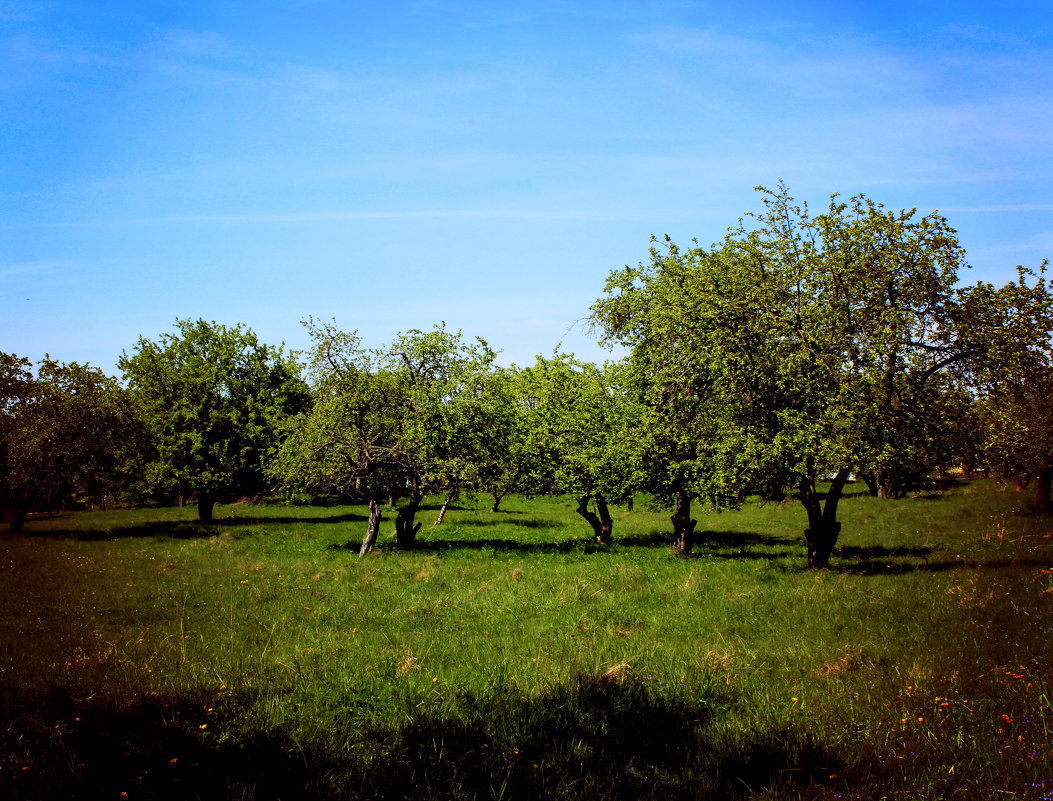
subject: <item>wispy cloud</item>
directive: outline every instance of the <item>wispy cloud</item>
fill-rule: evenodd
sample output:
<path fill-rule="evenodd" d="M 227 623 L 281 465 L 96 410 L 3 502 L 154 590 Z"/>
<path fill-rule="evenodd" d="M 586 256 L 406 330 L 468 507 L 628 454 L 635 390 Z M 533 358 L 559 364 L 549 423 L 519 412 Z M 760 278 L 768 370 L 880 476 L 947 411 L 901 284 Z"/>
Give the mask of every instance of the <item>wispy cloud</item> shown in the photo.
<path fill-rule="evenodd" d="M 59 260 L 36 260 L 21 263 L 6 265 L 0 264 L 0 280 L 4 280 L 18 276 L 52 272 L 67 268 L 71 266 L 70 262 Z"/>
<path fill-rule="evenodd" d="M 957 213 L 1006 213 L 1029 212 L 1048 212 L 1053 211 L 1053 203 L 1037 203 L 1033 204 L 996 204 L 953 206 L 942 207 L 940 212 Z"/>
<path fill-rule="evenodd" d="M 683 215 L 683 209 L 611 209 L 557 209 L 543 210 L 509 209 L 414 210 L 311 212 L 192 215 L 179 215 L 103 220 L 70 221 L 57 224 L 63 226 L 82 227 L 86 226 L 176 224 L 289 224 L 370 220 L 433 219 L 584 220 L 650 220 Z"/>

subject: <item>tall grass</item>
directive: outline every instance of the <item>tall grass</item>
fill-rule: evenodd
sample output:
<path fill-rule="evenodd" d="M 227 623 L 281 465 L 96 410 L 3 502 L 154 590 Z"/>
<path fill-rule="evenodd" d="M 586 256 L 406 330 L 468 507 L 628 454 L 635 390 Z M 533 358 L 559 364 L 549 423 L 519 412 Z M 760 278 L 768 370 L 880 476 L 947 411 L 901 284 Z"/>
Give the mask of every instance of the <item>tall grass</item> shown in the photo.
<path fill-rule="evenodd" d="M 561 798 L 1003 798 L 1053 798 L 1053 669 L 1049 661 L 1053 607 L 1053 523 L 1021 508 L 1021 497 L 992 481 L 964 485 L 941 497 L 888 501 L 853 495 L 842 501 L 843 537 L 829 571 L 806 570 L 800 507 L 769 505 L 699 518 L 704 541 L 691 560 L 671 556 L 667 512 L 617 512 L 612 547 L 593 546 L 569 499 L 509 499 L 503 513 L 465 502 L 432 528 L 438 504 L 424 510 L 421 549 L 400 553 L 384 530 L 379 551 L 361 560 L 355 547 L 366 525 L 364 508 L 226 506 L 207 527 L 180 508 L 82 513 L 29 522 L 24 536 L 0 536 L 0 793 L 9 798 Z"/>

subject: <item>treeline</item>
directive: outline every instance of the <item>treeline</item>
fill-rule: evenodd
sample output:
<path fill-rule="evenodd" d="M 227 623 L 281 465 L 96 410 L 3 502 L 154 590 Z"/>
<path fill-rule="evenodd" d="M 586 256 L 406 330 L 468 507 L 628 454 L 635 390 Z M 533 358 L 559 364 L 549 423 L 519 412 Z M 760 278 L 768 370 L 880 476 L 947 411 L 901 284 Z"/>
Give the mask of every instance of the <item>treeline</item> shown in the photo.
<path fill-rule="evenodd" d="M 313 344 L 303 355 L 259 343 L 251 330 L 179 319 L 174 331 L 137 344 L 119 360 L 123 384 L 91 367 L 45 360 L 37 368 L 13 355 L 0 355 L 0 492 L 14 531 L 30 511 L 109 496 L 172 502 L 194 499 L 205 522 L 217 500 L 272 494 L 315 501 L 359 499 L 370 507 L 362 554 L 374 548 L 383 509 L 399 499 L 395 521 L 398 547 L 411 548 L 422 529 L 415 516 L 426 494 L 445 498 L 437 523 L 457 493 L 490 493 L 495 512 L 507 492 L 571 494 L 597 542 L 611 542 L 613 522 L 607 506 L 643 492 L 672 508 L 673 549 L 689 554 L 695 534 L 691 503 L 731 509 L 751 498 L 799 500 L 806 511 L 808 564 L 825 566 L 840 534 L 837 506 L 847 482 L 856 476 L 882 497 L 900 497 L 953 467 L 984 468 L 1038 488 L 1040 505 L 1048 508 L 1053 466 L 1053 303 L 1044 275 L 1019 268 L 1017 282 L 959 286 L 966 261 L 955 232 L 941 215 L 891 212 L 861 195 L 813 216 L 781 187 L 764 193 L 764 206 L 709 248 L 654 241 L 649 261 L 611 273 L 590 321 L 601 340 L 626 347 L 628 357 L 599 366 L 556 353 L 525 367 L 502 367 L 489 343 L 438 327 L 404 332 L 383 348 L 371 349 L 335 323 L 305 321 Z"/>

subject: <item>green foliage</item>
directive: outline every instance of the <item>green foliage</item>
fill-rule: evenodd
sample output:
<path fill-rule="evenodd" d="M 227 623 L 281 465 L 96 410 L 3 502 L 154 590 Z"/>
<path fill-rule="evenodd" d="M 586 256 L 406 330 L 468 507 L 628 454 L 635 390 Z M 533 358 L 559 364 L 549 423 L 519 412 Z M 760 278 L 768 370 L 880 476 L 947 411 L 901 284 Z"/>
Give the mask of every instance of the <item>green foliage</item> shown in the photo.
<path fill-rule="evenodd" d="M 400 415 L 401 435 L 409 456 L 409 471 L 422 492 L 476 490 L 481 483 L 480 469 L 492 453 L 501 453 L 505 422 L 500 387 L 495 387 L 495 353 L 484 340 L 478 339 L 474 345 L 465 343 L 461 334 L 449 332 L 441 324 L 430 331 L 412 330 L 396 336 L 380 366 L 398 378 L 404 395 L 404 413 Z"/>
<path fill-rule="evenodd" d="M 232 328 L 202 320 L 176 320 L 176 332 L 162 334 L 156 342 L 141 337 L 131 354 L 123 353 L 119 364 L 146 417 L 156 452 L 143 472 L 150 489 L 163 497 L 197 495 L 201 520 L 210 519 L 213 502 L 224 495 L 254 495 L 264 490 L 264 465 L 277 444 L 279 426 L 284 418 L 306 407 L 309 399 L 306 386 L 299 377 L 300 365 L 280 348 L 260 344 L 254 333 L 238 325 Z"/>
<path fill-rule="evenodd" d="M 0 355 L 0 502 L 12 508 L 18 525 L 28 510 L 64 508 L 79 499 L 101 499 L 127 485 L 138 446 L 142 444 L 142 433 L 134 401 L 115 379 L 88 365 L 64 364 L 45 357 L 33 376 L 28 360 L 7 354 Z"/>
<path fill-rule="evenodd" d="M 1032 368 L 1023 379 L 998 386 L 985 398 L 981 406 L 983 445 L 986 462 L 1002 475 L 1015 478 L 1021 487 L 1027 486 L 1033 478 L 1038 480 L 1038 505 L 1044 510 L 1050 506 L 1050 486 L 1053 481 L 1053 367 Z"/>
<path fill-rule="evenodd" d="M 852 470 L 913 472 L 947 423 L 954 385 L 968 386 L 996 364 L 1003 371 L 1034 360 L 1048 345 L 1053 324 L 1053 305 L 1043 277 L 1028 287 L 1023 270 L 1019 284 L 958 288 L 958 273 L 966 263 L 953 228 L 936 212 L 917 219 L 914 210 L 893 213 L 861 195 L 844 204 L 833 199 L 826 213 L 813 217 L 782 188 L 764 191 L 764 211 L 752 217 L 752 228 L 740 222 L 718 246 L 682 250 L 669 241 L 652 249 L 650 262 L 611 273 L 604 297 L 593 306 L 593 320 L 607 340 L 630 347 L 629 382 L 641 403 L 646 487 L 662 497 L 676 496 L 679 511 L 695 496 L 718 508 L 734 508 L 749 494 L 773 495 L 786 485 L 794 488 L 808 512 L 809 562 L 823 565 L 837 538 L 836 508 L 842 484 Z M 822 504 L 815 483 L 824 475 L 838 476 Z M 689 534 L 687 513 L 674 526 Z"/>
<path fill-rule="evenodd" d="M 568 355 L 560 354 L 550 358 L 538 356 L 534 365 L 522 371 L 519 380 L 526 431 L 523 457 L 530 467 L 525 485 L 535 493 L 568 494 L 580 500 L 578 511 L 593 527 L 597 542 L 610 542 L 611 521 L 606 503 L 619 503 L 630 497 L 635 487 L 634 462 L 635 450 L 632 446 L 632 412 L 629 398 L 619 384 L 620 366 L 609 362 L 603 370 L 593 364 L 579 361 Z M 599 515 L 588 511 L 589 500 L 595 501 Z"/>
<path fill-rule="evenodd" d="M 315 342 L 308 354 L 308 372 L 313 400 L 312 406 L 289 419 L 285 426 L 282 447 L 268 470 L 286 491 L 305 491 L 324 496 L 380 498 L 402 477 L 407 456 L 398 446 L 398 411 L 404 406 L 400 390 L 393 376 L 376 369 L 378 354 L 364 350 L 357 335 L 340 331 L 334 324 L 317 325 L 311 320 L 304 323 Z"/>
<path fill-rule="evenodd" d="M 460 335 L 437 325 L 431 332 L 413 330 L 398 336 L 387 350 L 364 350 L 356 333 L 341 332 L 334 323 L 319 324 L 310 319 L 305 323 L 314 341 L 309 368 L 315 399 L 314 408 L 290 421 L 285 442 L 271 470 L 289 492 L 303 491 L 366 499 L 372 507 L 362 553 L 372 550 L 383 498 L 409 497 L 397 518 L 400 545 L 413 546 L 420 527 L 412 522 L 423 493 L 469 491 L 481 487 L 496 457 L 506 451 L 507 397 L 493 363 L 495 354 L 483 340 L 468 346 Z"/>

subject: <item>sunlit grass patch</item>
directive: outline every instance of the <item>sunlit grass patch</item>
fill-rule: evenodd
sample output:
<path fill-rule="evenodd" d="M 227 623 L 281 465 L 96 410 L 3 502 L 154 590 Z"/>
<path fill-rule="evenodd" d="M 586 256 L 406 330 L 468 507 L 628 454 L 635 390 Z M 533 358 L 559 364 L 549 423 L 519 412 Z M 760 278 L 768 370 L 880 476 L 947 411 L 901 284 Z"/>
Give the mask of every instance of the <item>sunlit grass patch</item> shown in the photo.
<path fill-rule="evenodd" d="M 999 789 L 1038 799 L 1053 793 L 1053 717 L 1048 644 L 1053 628 L 1053 525 L 1019 508 L 1020 496 L 980 481 L 935 499 L 845 499 L 843 540 L 827 571 L 806 570 L 799 508 L 772 504 L 719 515 L 697 515 L 703 537 L 692 559 L 675 559 L 666 542 L 667 513 L 618 510 L 612 546 L 596 546 L 569 500 L 509 498 L 500 514 L 464 500 L 435 528 L 424 510 L 421 548 L 400 553 L 383 530 L 378 551 L 364 559 L 343 545 L 360 540 L 365 519 L 361 507 L 219 507 L 213 525 L 196 524 L 191 510 L 126 510 L 31 520 L 23 537 L 0 537 L 0 698 L 4 721 L 0 749 L 0 791 L 13 798 L 131 796 L 535 798 L 539 797 L 926 798 L 987 796 Z"/>

